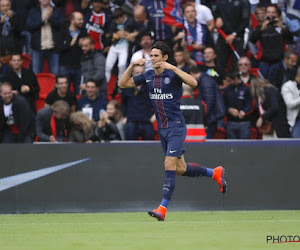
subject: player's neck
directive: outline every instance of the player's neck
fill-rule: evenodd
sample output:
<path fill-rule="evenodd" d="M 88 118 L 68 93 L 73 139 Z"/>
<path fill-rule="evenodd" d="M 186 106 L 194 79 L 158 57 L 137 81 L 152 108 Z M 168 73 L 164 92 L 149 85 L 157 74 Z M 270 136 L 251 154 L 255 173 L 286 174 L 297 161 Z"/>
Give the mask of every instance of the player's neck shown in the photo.
<path fill-rule="evenodd" d="M 158 75 L 159 75 L 165 70 L 161 68 L 157 68 L 156 70 L 155 68 L 155 74 Z"/>

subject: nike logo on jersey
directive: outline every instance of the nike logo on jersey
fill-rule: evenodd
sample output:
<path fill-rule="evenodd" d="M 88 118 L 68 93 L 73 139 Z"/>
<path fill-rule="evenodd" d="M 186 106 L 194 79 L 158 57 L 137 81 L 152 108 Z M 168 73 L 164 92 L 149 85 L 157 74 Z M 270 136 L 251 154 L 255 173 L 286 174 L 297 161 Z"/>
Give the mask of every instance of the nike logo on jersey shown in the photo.
<path fill-rule="evenodd" d="M 150 82 L 152 80 L 146 80 L 146 82 Z"/>
<path fill-rule="evenodd" d="M 171 150 L 168 152 L 173 153 L 177 151 L 178 150 Z"/>

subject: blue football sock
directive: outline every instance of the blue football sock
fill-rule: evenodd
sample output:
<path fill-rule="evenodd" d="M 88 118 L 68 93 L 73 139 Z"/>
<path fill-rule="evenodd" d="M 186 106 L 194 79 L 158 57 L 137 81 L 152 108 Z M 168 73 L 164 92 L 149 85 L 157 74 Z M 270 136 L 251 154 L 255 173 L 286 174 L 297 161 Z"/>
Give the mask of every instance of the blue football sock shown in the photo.
<path fill-rule="evenodd" d="M 167 208 L 168 205 L 170 200 L 171 200 L 172 194 L 175 188 L 176 176 L 176 171 L 171 171 L 167 170 L 166 172 L 165 170 L 165 179 L 163 187 L 163 198 L 161 204 L 161 206 L 163 206 Z"/>
<path fill-rule="evenodd" d="M 188 163 L 187 166 L 186 172 L 182 175 L 185 176 L 192 177 L 205 176 L 212 177 L 213 175 L 213 169 L 209 168 L 207 168 L 203 167 L 198 164 L 194 163 Z"/>

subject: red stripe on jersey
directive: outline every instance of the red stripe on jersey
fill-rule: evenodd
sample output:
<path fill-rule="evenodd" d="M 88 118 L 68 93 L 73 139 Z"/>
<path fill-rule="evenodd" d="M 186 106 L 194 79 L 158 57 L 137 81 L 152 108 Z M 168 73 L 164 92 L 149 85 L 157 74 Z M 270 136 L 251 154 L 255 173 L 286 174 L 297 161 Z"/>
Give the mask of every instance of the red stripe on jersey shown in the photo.
<path fill-rule="evenodd" d="M 157 108 L 157 112 L 158 110 L 159 117 L 161 121 L 161 127 L 163 128 L 167 128 L 168 126 L 168 120 L 165 111 L 163 103 L 163 100 L 157 100 L 155 101 Z M 153 87 L 156 88 L 160 88 L 161 90 L 162 82 L 162 78 L 159 74 L 159 76 L 155 75 L 154 78 Z"/>

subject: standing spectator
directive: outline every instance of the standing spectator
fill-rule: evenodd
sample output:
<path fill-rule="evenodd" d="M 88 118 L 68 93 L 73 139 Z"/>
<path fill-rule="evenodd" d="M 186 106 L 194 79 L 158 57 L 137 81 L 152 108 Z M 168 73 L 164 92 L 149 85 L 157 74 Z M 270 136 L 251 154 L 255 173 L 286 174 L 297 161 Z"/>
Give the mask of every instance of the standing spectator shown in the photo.
<path fill-rule="evenodd" d="M 224 93 L 224 98 L 226 107 L 228 112 L 227 115 L 227 139 L 250 139 L 251 129 L 251 124 L 249 119 L 249 115 L 251 111 L 252 107 L 252 98 L 249 86 L 245 85 L 240 78 L 239 72 L 233 72 L 232 75 L 232 82 L 229 86 L 225 88 Z"/>
<path fill-rule="evenodd" d="M 162 20 L 165 16 L 163 10 L 166 6 L 166 0 L 156 0 L 150 1 L 146 0 L 142 0 L 139 5 L 143 5 L 145 8 L 147 13 L 147 17 L 149 20 L 153 28 L 151 28 L 154 32 L 153 40 L 156 41 L 161 40 L 165 41 L 170 44 L 172 43 L 173 35 L 170 26 L 163 23 Z"/>
<path fill-rule="evenodd" d="M 100 140 L 106 141 L 119 140 L 123 140 L 125 139 L 124 132 L 124 119 L 122 115 L 119 103 L 115 100 L 112 100 L 107 104 L 106 111 L 101 112 L 100 119 L 98 123 L 98 132 Z"/>
<path fill-rule="evenodd" d="M 237 60 L 232 50 L 229 46 L 230 42 L 233 45 L 240 56 L 244 56 L 243 44 L 245 28 L 248 26 L 250 18 L 250 8 L 248 0 L 237 0 L 233 1 L 227 0 L 221 0 L 217 2 L 216 17 L 216 27 L 222 29 L 226 35 L 227 35 L 225 39 L 220 35 L 219 35 L 216 46 L 218 65 L 225 69 L 227 68 L 227 64 L 230 56 L 234 59 L 232 65 L 234 69 L 237 69 Z"/>
<path fill-rule="evenodd" d="M 286 111 L 282 109 L 283 105 L 280 105 L 280 94 L 276 88 L 270 83 L 266 79 L 262 79 L 257 77 L 251 80 L 251 85 L 250 85 L 252 97 L 253 97 L 259 110 L 260 115 L 256 122 L 256 127 L 262 132 L 267 133 L 272 131 L 266 131 L 269 129 L 262 130 L 267 127 L 274 128 L 275 133 L 277 134 L 273 134 L 273 137 L 286 138 L 290 137 L 290 134 L 288 128 L 286 115 Z"/>
<path fill-rule="evenodd" d="M 25 28 L 26 20 L 27 20 L 30 9 L 34 7 L 36 5 L 36 1 L 28 0 L 14 0 L 10 3 L 12 3 L 12 9 L 15 13 L 16 22 L 19 30 L 22 32 L 20 32 L 21 44 L 21 49 L 23 49 L 23 52 L 30 55 L 31 53 L 31 33 L 27 30 Z"/>
<path fill-rule="evenodd" d="M 195 7 L 197 14 L 197 20 L 202 24 L 208 25 L 207 26 L 210 32 L 212 32 L 215 26 L 214 22 L 214 18 L 211 9 L 205 5 L 202 4 L 195 1 Z"/>
<path fill-rule="evenodd" d="M 204 65 L 200 65 L 201 70 L 211 77 L 217 82 L 221 89 L 225 88 L 224 87 L 223 85 L 222 87 L 224 74 L 224 69 L 218 65 L 216 63 L 216 58 L 217 56 L 213 47 L 206 47 L 203 52 L 204 60 Z"/>
<path fill-rule="evenodd" d="M 32 112 L 36 113 L 36 101 L 38 98 L 40 89 L 36 76 L 32 70 L 22 67 L 22 63 L 23 63 L 21 54 L 20 54 L 15 53 L 11 55 L 10 64 L 11 67 L 4 78 L 4 80 L 10 82 L 13 88 L 14 93 L 22 95 L 28 102 L 31 108 Z"/>
<path fill-rule="evenodd" d="M 104 0 L 91 0 L 91 3 L 92 9 L 88 10 L 84 15 L 85 27 L 89 36 L 92 38 L 95 45 L 95 50 L 99 50 L 106 54 L 108 52 L 109 46 L 108 48 L 109 43 L 107 42 L 109 38 L 110 34 L 109 32 L 109 28 L 111 21 L 111 16 L 107 13 L 103 11 Z"/>
<path fill-rule="evenodd" d="M 143 31 L 145 32 L 140 33 L 139 37 L 141 49 L 137 51 L 134 53 L 133 54 L 131 58 L 131 62 L 143 58 L 150 60 L 146 62 L 145 67 L 145 71 L 152 69 L 150 51 L 151 51 L 152 41 L 153 43 L 151 33 L 147 31 Z"/>
<path fill-rule="evenodd" d="M 201 24 L 196 18 L 196 11 L 194 5 L 191 3 L 184 6 L 184 18 L 185 16 L 184 22 L 186 37 L 187 45 L 191 55 L 191 58 L 197 62 L 197 64 L 204 64 L 204 60 L 203 53 L 204 48 L 211 43 L 210 41 L 210 37 L 209 32 L 206 25 Z"/>
<path fill-rule="evenodd" d="M 144 140 L 154 140 L 154 132 L 153 123 L 154 119 L 152 105 L 147 91 L 145 86 L 138 86 L 135 88 L 122 89 L 122 108 L 123 114 L 126 119 L 125 130 L 125 136 L 126 140 L 136 140 L 140 137 Z M 134 66 L 132 73 L 133 77 L 144 72 L 144 66 Z"/>
<path fill-rule="evenodd" d="M 267 7 L 266 12 L 266 20 L 254 30 L 249 40 L 252 42 L 260 41 L 263 50 L 261 60 L 259 66 L 262 75 L 266 78 L 275 86 L 280 90 L 281 86 L 280 72 L 281 62 L 283 58 L 284 50 L 283 51 L 284 41 L 290 34 L 286 28 L 283 24 L 281 20 L 281 12 L 279 8 L 276 4 L 272 4 Z"/>
<path fill-rule="evenodd" d="M 185 48 L 181 47 L 178 47 L 174 49 L 174 59 L 177 67 L 183 71 L 186 72 L 188 71 L 188 68 L 190 61 L 186 60 L 186 55 L 188 52 L 186 53 Z M 194 62 L 192 59 L 191 60 Z"/>
<path fill-rule="evenodd" d="M 25 98 L 17 94 L 13 94 L 13 92 L 11 84 L 7 82 L 3 82 L 0 86 L 0 97 L 1 95 L 0 104 L 0 139 L 2 143 L 32 143 L 34 134 L 34 117 L 29 105 Z"/>
<path fill-rule="evenodd" d="M 206 74 L 202 72 L 200 68 L 196 66 L 189 67 L 189 73 L 197 80 L 198 84 L 198 99 L 202 102 L 204 102 L 207 108 L 206 117 L 205 117 L 207 129 L 206 130 L 207 135 L 207 139 L 213 139 L 214 135 L 217 130 L 218 126 L 218 122 L 224 118 L 225 112 L 225 106 L 223 97 L 221 92 L 216 81 Z"/>
<path fill-rule="evenodd" d="M 68 88 L 68 79 L 66 76 L 62 75 L 58 75 L 56 78 L 55 89 L 48 94 L 45 101 L 45 107 L 50 106 L 52 106 L 56 101 L 61 100 L 67 102 L 70 107 L 70 111 L 71 113 L 75 111 L 76 109 L 76 98 L 74 94 Z"/>
<path fill-rule="evenodd" d="M 284 53 L 284 57 L 281 68 L 281 85 L 282 85 L 286 82 L 292 80 L 292 81 L 295 79 L 297 71 L 298 59 L 298 57 L 296 53 L 290 50 L 289 50 Z"/>
<path fill-rule="evenodd" d="M 61 100 L 56 102 L 50 107 L 45 107 L 41 109 L 37 112 L 36 121 L 36 134 L 38 137 L 39 141 L 46 142 L 55 142 L 53 143 L 62 142 L 67 142 L 69 134 L 70 128 L 70 123 L 69 116 L 70 108 L 68 104 Z"/>
<path fill-rule="evenodd" d="M 60 74 L 68 76 L 69 85 L 72 81 L 74 85 L 74 92 L 79 95 L 79 87 L 81 79 L 81 67 L 80 63 L 82 54 L 82 51 L 80 47 L 81 38 L 88 36 L 84 28 L 83 30 L 83 15 L 79 12 L 72 12 L 70 20 L 70 25 L 65 27 L 62 31 L 62 44 L 60 52 Z"/>
<path fill-rule="evenodd" d="M 61 9 L 52 6 L 50 0 L 39 0 L 40 5 L 30 10 L 26 23 L 26 27 L 31 33 L 32 37 L 31 41 L 32 53 L 32 67 L 34 72 L 37 73 L 43 72 L 44 60 L 47 58 L 50 72 L 58 76 L 59 70 L 59 54 L 58 52 L 60 27 L 64 24 L 64 17 Z"/>
<path fill-rule="evenodd" d="M 98 136 L 96 135 L 96 131 L 97 127 L 96 123 L 88 118 L 87 115 L 80 111 L 79 111 L 72 113 L 70 118 L 72 123 L 72 127 L 69 138 L 68 142 L 87 143 L 91 143 L 99 140 Z"/>
<path fill-rule="evenodd" d="M 206 137 L 206 134 L 204 126 L 204 120 L 205 112 L 203 103 L 198 100 L 199 99 L 194 99 L 192 95 L 192 88 L 188 85 L 184 83 L 183 82 L 182 98 L 181 96 L 180 103 L 180 108 L 182 111 L 183 116 L 185 120 L 187 129 L 187 133 L 185 141 L 191 142 L 191 141 L 195 142 L 196 141 L 204 141 Z"/>
<path fill-rule="evenodd" d="M 112 22 L 111 29 L 111 35 L 113 44 L 110 48 L 106 59 L 105 72 L 106 77 L 106 81 L 109 82 L 111 75 L 111 71 L 114 65 L 118 60 L 118 79 L 120 79 L 126 68 L 127 64 L 129 45 L 128 37 L 134 30 L 134 23 L 133 19 L 127 16 L 121 8 L 117 8 L 113 13 L 113 17 L 114 21 Z"/>
<path fill-rule="evenodd" d="M 21 28 L 19 24 L 16 19 L 15 15 L 11 9 L 11 4 L 10 0 L 1 0 L 0 3 L 0 35 L 1 33 L 0 40 L 0 46 L 1 54 L 3 55 L 12 54 L 10 53 L 17 50 L 20 54 L 22 51 L 22 47 L 20 41 L 20 36 Z"/>
<path fill-rule="evenodd" d="M 86 95 L 83 95 L 78 101 L 78 105 L 77 109 L 80 110 L 87 115 L 91 120 L 98 121 L 99 119 L 99 112 L 103 109 L 105 109 L 106 104 L 106 100 L 102 96 L 98 94 L 99 90 L 99 86 L 95 80 L 91 79 L 87 81 L 86 86 Z"/>
<path fill-rule="evenodd" d="M 85 38 L 82 38 L 81 46 L 83 54 L 81 60 L 81 69 L 83 77 L 83 82 L 80 86 L 81 91 L 85 91 L 86 87 L 86 84 L 89 79 L 91 79 L 95 80 L 98 86 L 100 86 L 100 94 L 105 101 L 107 98 L 107 86 L 105 76 L 105 58 L 101 52 L 97 51 L 94 50 L 94 42 L 92 38 L 88 37 L 83 37 Z"/>
<path fill-rule="evenodd" d="M 238 62 L 238 69 L 240 73 L 240 77 L 243 83 L 250 85 L 251 80 L 255 77 L 250 71 L 251 67 L 251 63 L 248 57 L 241 57 Z"/>
<path fill-rule="evenodd" d="M 298 68 L 295 80 L 293 81 L 291 80 L 283 84 L 281 91 L 283 98 L 287 108 L 287 117 L 288 123 L 290 127 L 291 135 L 292 138 L 300 138 L 300 68 Z"/>

